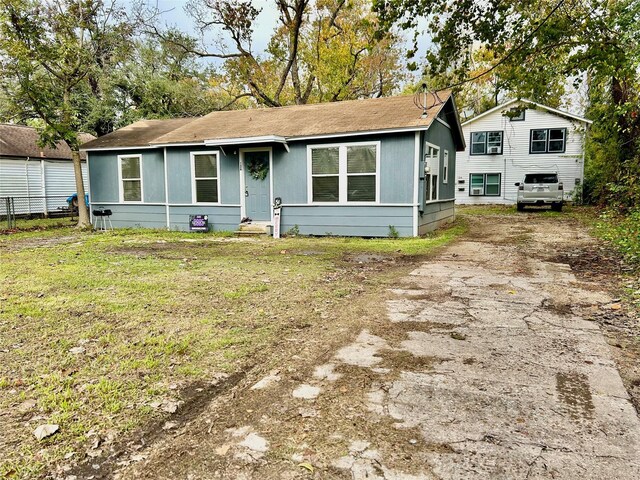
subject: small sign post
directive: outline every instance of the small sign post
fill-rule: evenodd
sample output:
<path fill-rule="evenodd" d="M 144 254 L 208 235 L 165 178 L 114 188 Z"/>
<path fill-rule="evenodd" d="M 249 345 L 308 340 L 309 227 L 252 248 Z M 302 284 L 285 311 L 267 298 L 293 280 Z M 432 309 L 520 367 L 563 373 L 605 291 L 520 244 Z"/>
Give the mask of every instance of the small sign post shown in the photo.
<path fill-rule="evenodd" d="M 190 231 L 201 232 L 209 232 L 208 215 L 190 215 L 189 220 L 189 227 Z"/>
<path fill-rule="evenodd" d="M 278 239 L 280 238 L 281 210 L 282 209 L 281 202 L 281 197 L 275 198 L 273 207 L 274 209 L 274 215 L 273 238 Z"/>

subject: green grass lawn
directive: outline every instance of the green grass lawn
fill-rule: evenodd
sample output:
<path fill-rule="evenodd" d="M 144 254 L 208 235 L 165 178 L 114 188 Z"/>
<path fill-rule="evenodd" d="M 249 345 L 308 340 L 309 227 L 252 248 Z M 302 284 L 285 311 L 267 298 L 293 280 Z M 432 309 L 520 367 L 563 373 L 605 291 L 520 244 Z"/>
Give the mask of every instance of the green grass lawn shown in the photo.
<path fill-rule="evenodd" d="M 235 372 L 289 329 L 312 322 L 324 322 L 351 296 L 382 281 L 384 270 L 374 272 L 365 284 L 354 273 L 350 256 L 373 254 L 416 261 L 464 232 L 464 224 L 460 223 L 426 238 L 410 239 L 288 238 L 237 239 L 222 235 L 120 229 L 109 233 L 78 232 L 68 228 L 28 231 L 0 236 L 0 412 L 0 430 L 7 441 L 0 440 L 0 477 L 29 478 L 40 475 L 67 454 L 81 451 L 92 433 L 121 435 L 161 415 L 153 402 L 177 397 L 181 390 L 212 380 L 216 375 Z M 42 423 L 59 424 L 60 432 L 40 442 L 31 433 Z M 35 407 L 24 410 L 24 401 L 35 400 Z"/>
<path fill-rule="evenodd" d="M 15 222 L 15 227 L 10 230 L 12 232 L 16 230 L 21 231 L 42 230 L 54 228 L 71 227 L 77 223 L 77 217 L 54 217 L 52 218 L 17 218 Z M 9 233 L 8 224 L 6 219 L 0 221 L 0 233 Z"/>

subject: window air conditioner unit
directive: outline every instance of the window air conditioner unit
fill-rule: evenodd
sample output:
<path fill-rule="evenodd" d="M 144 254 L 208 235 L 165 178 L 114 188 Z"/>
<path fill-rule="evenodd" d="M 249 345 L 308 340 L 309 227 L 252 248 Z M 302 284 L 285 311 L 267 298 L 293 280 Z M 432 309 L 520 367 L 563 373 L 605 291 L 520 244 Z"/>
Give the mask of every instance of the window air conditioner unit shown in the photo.
<path fill-rule="evenodd" d="M 472 190 L 472 194 L 475 195 L 481 195 L 482 193 L 482 189 L 480 188 L 473 188 Z"/>
<path fill-rule="evenodd" d="M 496 146 L 492 146 L 488 148 L 488 153 L 491 154 L 499 154 L 500 152 L 500 147 Z"/>

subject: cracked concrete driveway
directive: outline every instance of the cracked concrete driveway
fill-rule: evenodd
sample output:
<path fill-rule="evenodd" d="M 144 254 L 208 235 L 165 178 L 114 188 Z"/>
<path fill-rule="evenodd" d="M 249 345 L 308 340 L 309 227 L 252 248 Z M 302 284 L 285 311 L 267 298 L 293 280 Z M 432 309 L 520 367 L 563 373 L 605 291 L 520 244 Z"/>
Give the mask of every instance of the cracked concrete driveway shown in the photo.
<path fill-rule="evenodd" d="M 598 324 L 588 320 L 590 311 L 612 301 L 599 285 L 577 280 L 568 265 L 550 261 L 564 246 L 591 241 L 578 224 L 557 222 L 553 225 L 532 215 L 471 220 L 470 234 L 397 282 L 380 303 L 386 310 L 381 321 L 366 322 L 349 338 L 335 331 L 314 354 L 290 359 L 296 369 L 268 372 L 213 402 L 199 417 L 160 444 L 139 449 L 136 463 L 123 462 L 112 476 L 122 478 L 337 478 L 368 479 L 579 479 L 640 478 L 640 423 Z"/>

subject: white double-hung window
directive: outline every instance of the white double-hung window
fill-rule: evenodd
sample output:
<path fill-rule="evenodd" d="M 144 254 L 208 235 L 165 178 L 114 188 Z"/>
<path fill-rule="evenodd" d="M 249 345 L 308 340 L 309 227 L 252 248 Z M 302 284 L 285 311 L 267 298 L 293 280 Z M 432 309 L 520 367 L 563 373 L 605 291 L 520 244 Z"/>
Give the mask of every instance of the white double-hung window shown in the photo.
<path fill-rule="evenodd" d="M 309 196 L 312 203 L 338 203 L 342 204 L 357 203 L 374 203 L 379 201 L 379 141 L 370 143 L 355 143 L 335 145 L 308 146 Z"/>
<path fill-rule="evenodd" d="M 142 202 L 143 196 L 142 165 L 142 159 L 141 155 L 120 155 L 118 157 L 120 184 L 120 202 Z"/>
<path fill-rule="evenodd" d="M 425 203 L 438 200 L 438 179 L 440 159 L 440 148 L 434 145 L 426 143 L 426 146 L 424 160 L 424 182 L 425 180 L 424 199 Z"/>
<path fill-rule="evenodd" d="M 219 203 L 219 157 L 217 152 L 191 152 L 192 172 L 192 199 L 193 203 Z"/>

